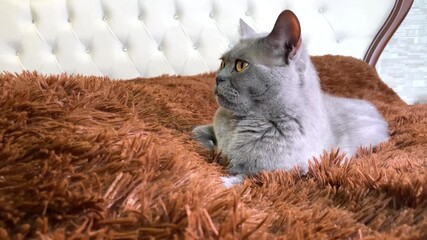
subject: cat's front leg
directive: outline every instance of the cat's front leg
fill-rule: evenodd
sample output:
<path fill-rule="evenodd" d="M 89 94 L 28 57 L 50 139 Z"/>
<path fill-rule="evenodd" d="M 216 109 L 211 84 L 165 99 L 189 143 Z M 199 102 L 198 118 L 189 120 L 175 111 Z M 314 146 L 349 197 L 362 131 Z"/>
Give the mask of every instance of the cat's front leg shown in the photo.
<path fill-rule="evenodd" d="M 229 158 L 228 171 L 231 175 L 248 174 L 254 174 L 266 170 L 273 170 L 280 166 L 278 152 L 280 152 L 282 147 L 280 143 L 273 141 L 266 136 L 260 136 L 255 132 L 243 132 L 243 131 L 237 134 L 231 143 L 231 150 L 228 157 Z"/>
<path fill-rule="evenodd" d="M 199 142 L 210 150 L 214 150 L 216 148 L 217 142 L 214 130 L 213 125 L 200 125 L 202 126 L 198 126 L 193 129 L 193 134 L 196 140 L 199 141 Z"/>

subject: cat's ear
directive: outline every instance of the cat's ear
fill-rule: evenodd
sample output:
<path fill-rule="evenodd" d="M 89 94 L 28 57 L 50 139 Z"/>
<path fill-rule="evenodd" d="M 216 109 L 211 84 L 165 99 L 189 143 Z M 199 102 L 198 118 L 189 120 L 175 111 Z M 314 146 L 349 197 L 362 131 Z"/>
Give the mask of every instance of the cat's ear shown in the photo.
<path fill-rule="evenodd" d="M 299 21 L 296 15 L 292 11 L 288 10 L 284 10 L 278 17 L 275 24 L 273 29 L 270 34 L 266 37 L 269 43 L 274 45 L 278 47 L 283 47 L 285 51 L 285 60 L 288 64 L 289 59 L 292 59 L 297 54 L 299 49 L 301 45 L 301 29 Z"/>
<path fill-rule="evenodd" d="M 240 30 L 240 37 L 245 39 L 248 38 L 252 38 L 256 35 L 256 31 L 253 30 L 245 21 L 241 19 L 239 20 Z"/>

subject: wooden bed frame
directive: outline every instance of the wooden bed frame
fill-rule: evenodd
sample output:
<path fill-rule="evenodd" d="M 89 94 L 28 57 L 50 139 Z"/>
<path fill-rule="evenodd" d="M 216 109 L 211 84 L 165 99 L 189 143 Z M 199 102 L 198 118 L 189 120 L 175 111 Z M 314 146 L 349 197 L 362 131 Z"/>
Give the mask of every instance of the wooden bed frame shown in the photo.
<path fill-rule="evenodd" d="M 375 66 L 382 52 L 389 41 L 397 29 L 403 21 L 408 13 L 413 3 L 413 0 L 397 0 L 388 18 L 374 39 L 366 53 L 365 58 L 364 56 L 364 61 L 368 63 L 372 66 Z"/>

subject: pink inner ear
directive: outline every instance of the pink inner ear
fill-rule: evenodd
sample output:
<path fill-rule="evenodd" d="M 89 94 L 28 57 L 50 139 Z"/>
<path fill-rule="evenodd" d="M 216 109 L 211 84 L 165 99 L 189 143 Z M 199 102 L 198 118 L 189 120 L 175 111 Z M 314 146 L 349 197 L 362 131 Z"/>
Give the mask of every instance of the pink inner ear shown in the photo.
<path fill-rule="evenodd" d="M 291 58 L 291 59 L 295 56 L 299 49 L 301 45 L 302 39 L 301 41 L 301 37 L 299 40 L 294 46 L 292 50 L 289 54 L 289 58 Z"/>
<path fill-rule="evenodd" d="M 272 31 L 268 36 L 273 42 L 284 44 L 283 43 L 291 44 L 289 45 L 296 47 L 300 44 L 301 30 L 299 20 L 293 12 L 289 10 L 284 10 L 278 17 Z"/>

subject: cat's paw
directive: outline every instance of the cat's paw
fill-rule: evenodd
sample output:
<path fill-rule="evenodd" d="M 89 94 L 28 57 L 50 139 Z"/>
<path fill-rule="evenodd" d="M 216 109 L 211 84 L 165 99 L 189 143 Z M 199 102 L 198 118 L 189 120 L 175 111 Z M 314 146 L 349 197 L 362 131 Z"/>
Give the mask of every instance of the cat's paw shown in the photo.
<path fill-rule="evenodd" d="M 200 126 L 197 126 L 197 127 L 193 129 L 193 134 L 196 140 L 209 149 L 213 151 L 216 146 L 216 140 L 214 131 L 212 125 L 204 125 Z"/>
<path fill-rule="evenodd" d="M 244 179 L 244 175 L 243 174 L 239 174 L 237 175 L 225 177 L 221 177 L 221 179 L 223 183 L 226 188 L 229 188 L 237 184 L 238 184 L 242 183 Z"/>

